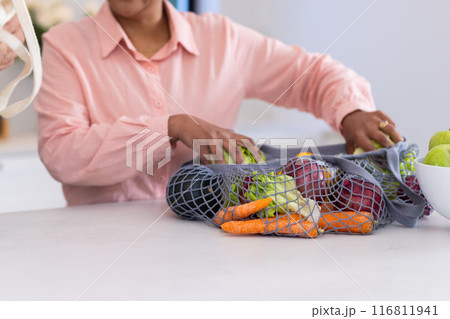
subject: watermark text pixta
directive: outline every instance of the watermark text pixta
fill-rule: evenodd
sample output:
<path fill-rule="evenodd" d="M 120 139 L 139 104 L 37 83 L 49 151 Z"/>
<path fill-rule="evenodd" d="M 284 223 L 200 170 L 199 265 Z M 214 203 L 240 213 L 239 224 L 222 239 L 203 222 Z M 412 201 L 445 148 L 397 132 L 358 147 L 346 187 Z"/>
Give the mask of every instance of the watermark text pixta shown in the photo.
<path fill-rule="evenodd" d="M 288 153 L 288 148 L 301 148 L 299 152 L 309 152 L 320 158 L 320 153 L 313 139 L 306 139 L 301 142 L 297 139 L 293 138 L 273 138 L 269 139 L 263 138 L 256 141 L 254 145 L 250 139 L 243 139 L 238 141 L 234 139 L 222 140 L 224 139 L 194 139 L 193 142 L 192 152 L 193 164 L 197 165 L 201 164 L 200 154 L 212 162 L 222 161 L 224 157 L 225 144 L 227 146 L 226 150 L 232 158 L 236 158 L 236 153 L 238 149 L 237 144 L 247 148 L 256 160 L 259 156 L 259 151 L 262 145 L 266 145 L 273 146 L 279 153 L 273 156 L 280 160 L 281 164 L 285 164 L 289 158 Z M 132 168 L 149 175 L 154 175 L 156 170 L 160 169 L 169 163 L 172 158 L 172 149 L 169 137 L 159 132 L 146 128 L 126 141 L 126 166 Z"/>

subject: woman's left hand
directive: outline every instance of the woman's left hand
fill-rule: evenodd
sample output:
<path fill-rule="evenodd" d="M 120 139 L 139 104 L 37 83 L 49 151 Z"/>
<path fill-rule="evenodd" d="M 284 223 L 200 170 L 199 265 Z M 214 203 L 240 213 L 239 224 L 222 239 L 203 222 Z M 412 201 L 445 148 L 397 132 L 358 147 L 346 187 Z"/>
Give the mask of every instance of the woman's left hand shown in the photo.
<path fill-rule="evenodd" d="M 387 135 L 396 143 L 402 141 L 403 138 L 396 128 L 395 122 L 384 113 L 380 111 L 368 112 L 359 110 L 346 115 L 342 121 L 342 134 L 345 138 L 348 152 L 352 154 L 357 146 L 359 146 L 366 151 L 372 151 L 376 149 L 371 140 L 373 140 L 385 147 L 394 145 Z"/>
<path fill-rule="evenodd" d="M 3 43 L 0 42 L 0 71 L 12 65 L 16 56 L 13 50 L 12 50 L 7 46 Z M 9 22 L 4 25 L 3 29 L 8 32 L 15 36 L 23 43 L 25 39 L 17 15 L 15 15 Z"/>

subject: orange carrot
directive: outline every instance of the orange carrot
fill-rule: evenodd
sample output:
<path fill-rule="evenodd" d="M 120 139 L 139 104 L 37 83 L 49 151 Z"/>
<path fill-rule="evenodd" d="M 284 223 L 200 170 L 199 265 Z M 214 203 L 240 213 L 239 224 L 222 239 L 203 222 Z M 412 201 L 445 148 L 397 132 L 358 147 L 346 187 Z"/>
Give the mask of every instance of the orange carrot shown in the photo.
<path fill-rule="evenodd" d="M 288 221 L 289 219 L 291 223 L 297 222 L 301 219 L 303 219 L 303 215 L 302 217 L 299 213 L 289 213 L 291 214 L 279 215 L 278 217 L 268 218 L 260 218 L 267 222 L 270 222 L 278 220 L 279 221 L 284 220 Z"/>
<path fill-rule="evenodd" d="M 267 198 L 261 199 L 245 204 L 234 206 L 229 207 L 225 210 L 221 210 L 217 213 L 215 218 L 213 219 L 216 224 L 221 224 L 228 221 L 235 220 L 244 219 L 261 210 L 268 206 L 273 199 L 269 197 Z"/>
<path fill-rule="evenodd" d="M 259 218 L 262 220 L 266 223 L 276 222 L 278 219 L 278 222 L 284 222 L 295 223 L 301 220 L 302 219 L 303 221 L 303 216 L 302 216 L 298 213 L 291 213 L 289 214 L 285 214 L 277 216 L 279 217 L 265 218 Z"/>
<path fill-rule="evenodd" d="M 232 221 L 222 224 L 222 229 L 227 232 L 237 234 L 262 234 L 275 232 L 279 234 L 289 234 L 298 235 L 304 237 L 314 238 L 318 236 L 318 230 L 314 223 L 307 221 L 300 221 L 298 214 L 295 214 L 298 216 L 286 216 L 275 218 L 263 218 L 244 221 Z"/>
<path fill-rule="evenodd" d="M 358 212 L 346 211 L 344 212 L 323 212 L 319 221 L 318 225 L 326 231 L 333 231 L 351 233 L 358 233 L 367 234 L 372 232 L 374 228 L 374 223 L 370 213 L 366 212 Z"/>

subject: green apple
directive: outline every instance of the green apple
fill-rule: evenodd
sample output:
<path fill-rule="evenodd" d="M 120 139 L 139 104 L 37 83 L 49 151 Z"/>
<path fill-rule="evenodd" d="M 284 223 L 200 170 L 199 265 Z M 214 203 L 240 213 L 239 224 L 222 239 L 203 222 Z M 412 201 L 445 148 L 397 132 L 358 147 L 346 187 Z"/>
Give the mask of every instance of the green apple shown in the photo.
<path fill-rule="evenodd" d="M 430 150 L 436 146 L 443 144 L 450 144 L 450 129 L 447 131 L 441 131 L 434 134 L 431 138 L 429 142 L 429 150 Z"/>
<path fill-rule="evenodd" d="M 450 144 L 443 144 L 436 146 L 431 149 L 426 156 L 424 160 L 424 164 L 436 166 L 446 167 L 450 167 Z"/>
<path fill-rule="evenodd" d="M 360 154 L 365 153 L 365 152 L 360 146 L 356 147 L 353 153 L 353 155 L 357 155 Z M 375 140 L 371 140 L 371 141 L 374 146 L 376 150 L 384 148 L 383 146 L 376 141 Z M 394 144 L 396 143 L 391 139 L 389 135 L 386 134 L 392 142 Z"/>

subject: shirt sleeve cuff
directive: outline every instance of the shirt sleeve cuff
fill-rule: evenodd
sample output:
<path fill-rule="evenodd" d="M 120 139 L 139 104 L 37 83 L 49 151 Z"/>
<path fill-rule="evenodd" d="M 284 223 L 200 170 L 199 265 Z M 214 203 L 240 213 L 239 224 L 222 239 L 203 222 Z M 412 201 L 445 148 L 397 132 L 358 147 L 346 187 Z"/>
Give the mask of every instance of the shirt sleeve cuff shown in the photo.
<path fill-rule="evenodd" d="M 170 115 L 161 116 L 150 118 L 146 121 L 147 125 L 147 128 L 153 132 L 160 133 L 160 136 L 156 136 L 154 143 L 159 144 L 155 151 L 154 155 L 156 158 L 165 156 L 166 149 L 170 147 L 172 152 L 176 150 L 176 143 L 171 142 L 171 138 L 168 134 L 168 123 Z"/>
<path fill-rule="evenodd" d="M 146 122 L 149 129 L 156 132 L 160 133 L 164 136 L 168 136 L 168 122 L 170 115 L 162 115 L 164 116 L 153 117 L 149 118 Z"/>

